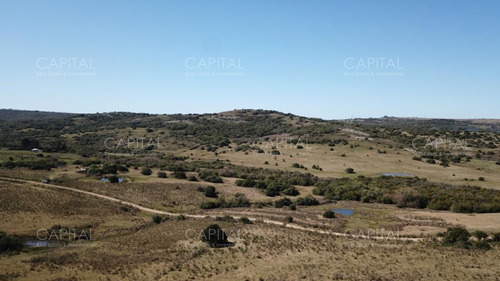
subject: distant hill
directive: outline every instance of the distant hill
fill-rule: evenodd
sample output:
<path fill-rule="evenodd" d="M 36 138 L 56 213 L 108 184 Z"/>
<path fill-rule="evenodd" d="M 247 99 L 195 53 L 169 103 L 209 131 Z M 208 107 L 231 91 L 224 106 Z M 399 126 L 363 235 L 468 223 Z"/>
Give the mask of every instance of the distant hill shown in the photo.
<path fill-rule="evenodd" d="M 67 113 L 54 112 L 38 111 L 21 110 L 11 109 L 0 109 L 0 120 L 10 121 L 33 120 L 42 120 L 58 118 L 62 118 L 75 116 L 79 114 Z"/>
<path fill-rule="evenodd" d="M 411 118 L 389 117 L 383 117 L 381 118 L 365 118 L 367 119 L 358 118 L 346 120 L 345 121 L 368 126 L 391 127 L 400 129 L 409 128 L 415 128 L 436 130 L 455 131 L 459 130 L 472 132 L 477 131 L 491 131 L 499 133 L 500 131 L 500 119 L 443 119 Z"/>

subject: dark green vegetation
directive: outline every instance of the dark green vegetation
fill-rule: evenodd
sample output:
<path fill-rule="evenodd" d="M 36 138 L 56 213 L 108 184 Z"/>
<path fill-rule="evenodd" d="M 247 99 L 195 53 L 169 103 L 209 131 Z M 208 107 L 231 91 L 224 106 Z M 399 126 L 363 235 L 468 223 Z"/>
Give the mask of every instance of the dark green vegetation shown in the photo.
<path fill-rule="evenodd" d="M 22 250 L 23 246 L 21 242 L 16 238 L 8 235 L 4 232 L 0 231 L 0 253 L 11 252 L 17 252 L 21 250 Z"/>
<path fill-rule="evenodd" d="M 157 224 L 161 223 L 162 221 L 162 217 L 158 215 L 153 215 L 152 217 L 152 221 Z"/>
<path fill-rule="evenodd" d="M 323 215 L 324 218 L 335 218 L 335 214 L 332 210 L 328 210 L 324 212 Z"/>
<path fill-rule="evenodd" d="M 203 230 L 201 237 L 201 241 L 205 242 L 211 247 L 224 247 L 231 246 L 232 243 L 228 242 L 228 237 L 227 235 L 221 227 L 217 224 L 213 224 L 208 226 Z"/>
<path fill-rule="evenodd" d="M 101 114 L 66 114 L 0 110 L 0 147 L 18 150 L 42 149 L 44 153 L 34 153 L 29 157 L 11 157 L 2 161 L 1 167 L 7 169 L 22 167 L 34 170 L 48 170 L 70 164 L 86 167 L 86 176 L 98 178 L 105 176 L 113 183 L 117 180 L 117 174 L 127 173 L 131 167 L 138 170 L 144 175 L 151 175 L 154 169 L 159 169 L 157 176 L 164 179 L 170 171 L 172 178 L 193 181 L 201 180 L 215 184 L 223 183 L 225 178 L 236 178 L 236 186 L 260 189 L 267 197 L 301 195 L 296 186 L 314 186 L 313 193 L 329 200 L 349 200 L 395 204 L 400 207 L 425 208 L 465 213 L 500 212 L 499 191 L 470 186 L 455 186 L 432 182 L 418 178 L 359 177 L 354 179 L 340 178 L 319 178 L 314 174 L 305 172 L 306 167 L 300 163 L 290 164 L 295 168 L 300 168 L 302 172 L 239 166 L 222 160 L 204 161 L 188 156 L 178 156 L 161 152 L 164 147 L 174 151 L 199 149 L 210 154 L 225 153 L 226 149 L 249 153 L 267 153 L 283 157 L 283 150 L 276 146 L 263 150 L 257 146 L 268 141 L 272 135 L 287 134 L 286 144 L 290 144 L 297 152 L 303 153 L 308 144 L 324 144 L 332 148 L 344 144 L 355 150 L 358 145 L 343 134 L 343 130 L 354 130 L 378 141 L 387 142 L 388 149 L 410 147 L 424 144 L 428 137 L 467 141 L 467 146 L 477 149 L 474 156 L 426 147 L 419 156 L 414 156 L 414 160 L 438 164 L 444 167 L 477 159 L 499 162 L 499 155 L 492 150 L 500 144 L 499 127 L 497 123 L 480 123 L 471 121 L 403 119 L 396 118 L 358 119 L 347 122 L 322 120 L 263 110 L 238 110 L 217 114 L 158 115 L 120 112 Z M 241 196 L 229 199 L 221 198 L 200 204 L 202 208 L 234 207 L 246 207 L 251 205 L 248 199 Z M 321 203 L 315 197 L 299 197 L 291 203 L 278 201 L 277 206 L 317 205 Z M 76 153 L 81 157 L 69 164 L 59 158 L 66 152 Z M 345 167 L 347 174 L 362 173 L 359 168 Z M 314 163 L 312 171 L 317 173 L 323 169 Z M 218 194 L 209 191 L 206 196 L 214 199 Z M 488 177 L 475 177 L 480 181 L 491 182 Z M 393 151 L 379 150 L 383 154 Z M 423 144 L 414 142 L 417 137 Z M 140 137 L 147 141 L 139 142 Z"/>
<path fill-rule="evenodd" d="M 227 199 L 221 198 L 216 199 L 218 200 L 203 202 L 200 206 L 200 208 L 205 209 L 226 208 L 228 208 L 249 207 L 251 205 L 250 201 L 246 198 L 244 194 L 236 194 L 234 198 L 226 200 Z"/>
<path fill-rule="evenodd" d="M 466 229 L 462 227 L 452 227 L 448 228 L 446 232 L 437 234 L 440 237 L 442 237 L 441 244 L 444 246 L 453 246 L 466 249 L 473 248 L 485 250 L 490 250 L 492 247 L 490 243 L 493 242 L 498 242 L 498 236 L 500 236 L 500 233 L 493 234 L 493 238 L 489 240 L 489 236 L 486 232 L 480 231 L 476 231 L 472 234 Z M 472 241 L 470 236 L 474 236 L 477 240 Z"/>
<path fill-rule="evenodd" d="M 399 207 L 422 208 L 427 208 L 437 210 L 448 210 L 460 213 L 476 213 L 500 212 L 500 191 L 468 186 L 454 186 L 446 184 L 432 183 L 424 179 L 416 177 L 409 178 L 397 177 L 388 177 L 384 176 L 373 178 L 360 176 L 360 177 L 353 179 L 346 178 L 324 179 L 319 180 L 313 190 L 313 194 L 325 196 L 326 199 L 335 200 L 350 200 L 366 202 L 375 202 L 387 204 L 395 204 Z"/>
<path fill-rule="evenodd" d="M 53 168 L 57 168 L 57 167 L 66 165 L 66 162 L 55 157 L 50 156 L 44 157 L 43 154 L 40 154 L 35 157 L 31 157 L 22 159 L 12 159 L 5 162 L 1 163 L 1 167 L 9 169 L 12 169 L 16 167 L 24 167 L 33 170 L 46 170 L 50 171 Z"/>

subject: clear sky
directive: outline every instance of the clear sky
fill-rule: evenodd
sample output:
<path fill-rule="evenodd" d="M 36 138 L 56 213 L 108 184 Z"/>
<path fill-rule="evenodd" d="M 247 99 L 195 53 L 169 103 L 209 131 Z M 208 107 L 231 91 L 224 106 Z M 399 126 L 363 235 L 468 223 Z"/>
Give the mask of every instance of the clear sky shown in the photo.
<path fill-rule="evenodd" d="M 0 108 L 30 109 L 69 112 L 95 112 L 124 111 L 158 113 L 194 113 L 217 112 L 239 108 L 271 109 L 307 116 L 331 119 L 338 118 L 394 116 L 460 118 L 500 118 L 500 1 L 417 0 L 413 1 L 274 1 L 270 0 L 232 1 L 49 1 L 0 0 Z"/>

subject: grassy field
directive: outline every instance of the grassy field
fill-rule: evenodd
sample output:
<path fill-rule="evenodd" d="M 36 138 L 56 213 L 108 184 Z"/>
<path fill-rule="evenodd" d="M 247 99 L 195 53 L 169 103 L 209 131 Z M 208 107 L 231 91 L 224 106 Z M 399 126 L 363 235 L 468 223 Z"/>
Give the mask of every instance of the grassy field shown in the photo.
<path fill-rule="evenodd" d="M 427 243 L 378 242 L 370 240 L 347 239 L 305 232 L 259 223 L 248 225 L 237 222 L 216 222 L 230 235 L 229 240 L 236 243 L 234 247 L 217 249 L 209 248 L 194 237 L 205 226 L 214 222 L 206 219 L 178 221 L 171 219 L 157 225 L 150 225 L 137 231 L 132 231 L 118 235 L 101 237 L 86 247 L 41 249 L 25 251 L 19 255 L 0 257 L 0 269 L 5 279 L 38 280 L 137 280 L 288 280 L 309 279 L 313 275 L 315 280 L 421 280 L 494 280 L 500 273 L 500 265 L 496 262 L 500 257 L 499 248 L 486 252 L 437 247 Z"/>
<path fill-rule="evenodd" d="M 402 149 L 390 148 L 386 145 L 366 140 L 356 140 L 357 147 L 352 148 L 348 145 L 336 145 L 333 152 L 327 145 L 307 144 L 304 149 L 297 149 L 289 144 L 276 147 L 282 155 L 272 155 L 266 152 L 271 151 L 271 147 L 265 143 L 260 146 L 266 153 L 260 154 L 251 151 L 246 154 L 242 151 L 237 152 L 233 149 L 224 149 L 225 153 L 219 153 L 217 157 L 212 153 L 202 150 L 190 151 L 181 155 L 191 156 L 192 159 L 212 160 L 217 159 L 228 160 L 237 165 L 305 172 L 302 168 L 292 168 L 292 163 L 298 163 L 308 168 L 307 172 L 323 177 L 355 177 L 359 175 L 372 176 L 379 176 L 383 173 L 408 173 L 437 182 L 449 183 L 456 185 L 475 185 L 486 188 L 500 189 L 500 166 L 491 161 L 478 160 L 474 159 L 468 163 L 455 164 L 451 163 L 449 167 L 443 167 L 439 165 L 426 163 L 424 160 L 420 161 L 412 160 L 414 153 Z M 354 168 L 356 174 L 348 174 L 344 171 L 349 167 Z M 319 165 L 323 171 L 312 170 L 312 165 Z M 478 177 L 484 177 L 486 181 L 479 181 Z M 378 154 L 378 150 L 387 152 Z M 266 160 L 270 164 L 265 164 Z"/>
<path fill-rule="evenodd" d="M 286 130 L 305 129 L 302 149 L 284 142 L 240 143 L 241 147 L 255 144 L 265 152 L 239 150 L 235 141 L 214 149 L 212 141 L 198 131 L 209 129 L 203 134 L 232 133 L 225 127 L 233 121 L 248 125 L 254 121 L 240 120 L 236 112 L 223 114 L 203 117 L 204 123 L 195 130 L 186 130 L 187 126 L 201 121 L 196 118 L 179 120 L 166 116 L 141 117 L 114 130 L 112 120 L 76 118 L 74 125 L 98 124 L 102 130 L 91 131 L 88 144 L 100 146 L 101 137 L 114 136 L 114 140 L 145 137 L 162 139 L 161 147 L 152 151 L 166 153 L 164 158 L 153 156 L 135 156 L 122 149 L 119 156 L 89 149 L 89 156 L 75 153 L 75 145 L 86 132 L 73 132 L 61 135 L 74 150 L 69 153 L 33 153 L 29 151 L 0 149 L 0 178 L 0 230 L 24 242 L 34 242 L 39 229 L 92 229 L 95 239 L 87 240 L 66 239 L 63 244 L 38 247 L 26 246 L 21 252 L 0 254 L 0 280 L 371 280 L 497 280 L 500 275 L 500 243 L 491 241 L 492 250 L 441 246 L 439 234 L 451 227 L 462 226 L 471 232 L 481 230 L 491 237 L 500 231 L 500 216 L 496 213 L 471 214 L 427 209 L 397 208 L 397 201 L 369 200 L 313 195 L 313 186 L 294 185 L 301 195 L 295 196 L 269 196 L 257 188 L 236 186 L 234 175 L 221 174 L 224 183 L 210 183 L 201 179 L 204 169 L 212 169 L 214 173 L 243 168 L 224 164 L 308 173 L 324 178 L 333 177 L 377 177 L 384 173 L 408 173 L 435 182 L 456 185 L 476 185 L 482 188 L 500 189 L 500 165 L 496 165 L 500 148 L 483 149 L 470 148 L 471 160 L 446 167 L 412 159 L 416 154 L 391 139 L 375 139 L 355 126 L 335 124 L 338 128 L 320 137 L 348 140 L 348 145 L 307 144 L 307 134 L 314 134 L 314 127 L 323 128 L 321 122 L 292 116 L 282 119 L 294 125 Z M 118 172 L 125 182 L 113 184 L 104 182 L 100 178 L 116 172 L 87 175 L 78 172 L 84 161 L 99 159 L 102 165 L 112 163 L 127 166 L 128 172 Z M 214 223 L 222 227 L 235 246 L 223 248 L 211 248 L 200 240 L 200 231 Z M 229 208 L 201 209 L 201 203 L 223 199 L 228 200 L 243 196 L 252 204 Z M 24 165 L 24 161 L 56 158 L 67 163 L 48 170 L 31 170 Z M 336 213 L 334 218 L 324 218 L 325 212 L 332 209 L 351 209 L 355 214 L 348 216 Z M 294 200 L 309 195 L 315 197 L 320 205 L 302 206 Z M 260 174 L 271 184 L 282 184 L 285 179 L 268 172 Z M 194 176 L 196 181 L 173 178 L 173 170 L 186 168 L 187 177 Z M 273 203 L 286 197 L 298 204 L 277 209 Z M 202 190 L 208 186 L 215 186 L 218 199 L 207 197 Z M 411 188 L 410 182 L 401 180 L 399 196 Z M 492 191 L 477 195 L 479 200 L 496 198 Z M 288 133 L 277 133 L 269 139 L 297 137 Z M 150 164 L 152 168 L 152 175 L 143 175 L 140 170 Z M 244 224 L 237 217 L 249 217 L 254 223 Z M 274 128 L 274 121 L 259 120 L 262 124 Z M 16 160 L 20 165 L 14 168 L 5 164 Z M 169 178 L 158 178 L 159 171 L 165 171 Z M 20 133 L 33 133 L 31 128 L 23 128 Z M 374 239 L 362 239 L 354 234 L 367 235 Z M 158 121 L 141 127 L 136 123 Z M 488 135 L 479 135 L 475 137 L 488 141 Z M 376 239 L 390 235 L 399 239 Z M 339 198 L 359 201 L 333 201 Z M 348 167 L 355 169 L 353 173 L 346 173 Z M 272 150 L 279 150 L 279 155 L 270 154 Z M 246 179 L 245 171 L 237 176 Z M 249 134 L 262 132 L 254 128 Z M 149 152 L 135 147 L 133 151 Z M 51 180 L 51 184 L 41 184 L 46 180 Z M 206 120 L 217 120 L 213 125 Z M 294 163 L 304 168 L 293 168 Z M 153 213 L 162 215 L 153 219 Z"/>

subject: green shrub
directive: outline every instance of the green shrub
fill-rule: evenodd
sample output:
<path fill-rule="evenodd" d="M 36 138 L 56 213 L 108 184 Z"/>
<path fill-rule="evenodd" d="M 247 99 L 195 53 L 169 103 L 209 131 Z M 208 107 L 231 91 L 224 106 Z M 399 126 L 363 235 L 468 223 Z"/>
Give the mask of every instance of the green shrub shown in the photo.
<path fill-rule="evenodd" d="M 468 248 L 470 245 L 469 238 L 470 240 L 470 234 L 465 228 L 459 227 L 450 227 L 443 235 L 443 239 L 442 241 L 443 245 L 449 246 L 451 245 L 456 246 L 462 248 Z"/>
<path fill-rule="evenodd" d="M 157 224 L 160 224 L 162 221 L 162 217 L 158 215 L 153 215 L 152 217 L 152 221 Z"/>
<path fill-rule="evenodd" d="M 288 188 L 283 190 L 282 193 L 286 195 L 292 196 L 296 196 L 300 194 L 298 190 L 297 191 L 296 187 L 292 186 Z"/>
<path fill-rule="evenodd" d="M 319 201 L 317 199 L 310 195 L 305 196 L 307 197 L 301 197 L 296 199 L 295 204 L 301 206 L 308 206 L 319 205 Z"/>
<path fill-rule="evenodd" d="M 488 234 L 485 232 L 480 230 L 477 230 L 471 234 L 479 240 L 483 240 L 487 238 L 488 238 Z"/>
<path fill-rule="evenodd" d="M 473 244 L 474 248 L 480 249 L 483 250 L 490 250 L 492 248 L 490 244 L 487 242 L 483 240 L 479 241 L 478 241 Z"/>
<path fill-rule="evenodd" d="M 200 204 L 200 208 L 203 209 L 213 209 L 218 208 L 222 205 L 218 202 L 209 201 L 207 202 L 203 202 Z"/>
<path fill-rule="evenodd" d="M 253 224 L 253 223 L 249 218 L 245 217 L 242 217 L 238 220 L 241 222 L 245 224 Z"/>
<path fill-rule="evenodd" d="M 227 235 L 220 226 L 216 224 L 213 224 L 208 226 L 203 230 L 202 234 L 201 241 L 206 242 L 211 247 L 224 247 L 228 245 L 228 237 Z"/>
<path fill-rule="evenodd" d="M 335 214 L 332 210 L 328 210 L 324 212 L 323 215 L 324 218 L 335 218 Z"/>
<path fill-rule="evenodd" d="M 293 217 L 290 216 L 286 216 L 285 218 L 285 222 L 288 223 L 293 223 Z"/>
<path fill-rule="evenodd" d="M 148 167 L 143 167 L 140 172 L 143 176 L 144 175 L 148 176 L 152 174 L 152 170 Z"/>
<path fill-rule="evenodd" d="M 0 232 L 0 253 L 9 252 L 17 252 L 23 249 L 23 244 L 16 238 L 9 236 L 4 232 Z"/>
<path fill-rule="evenodd" d="M 285 197 L 284 198 L 277 200 L 274 202 L 274 206 L 277 208 L 281 208 L 285 206 L 289 206 L 292 205 L 292 201 L 289 198 Z"/>
<path fill-rule="evenodd" d="M 119 182 L 119 178 L 115 175 L 112 175 L 108 177 L 109 182 L 112 183 L 117 183 Z"/>
<path fill-rule="evenodd" d="M 172 177 L 178 179 L 186 179 L 187 177 L 185 172 L 181 171 L 176 171 L 172 173 Z"/>
<path fill-rule="evenodd" d="M 167 178 L 167 174 L 164 172 L 160 171 L 157 173 L 157 177 L 160 178 Z"/>
<path fill-rule="evenodd" d="M 206 197 L 215 198 L 219 197 L 217 195 L 217 193 L 215 187 L 211 186 L 209 186 L 204 189 L 204 193 Z"/>
<path fill-rule="evenodd" d="M 215 183 L 223 183 L 223 179 L 219 176 L 217 171 L 215 170 L 203 170 L 199 172 L 199 177 L 205 181 Z"/>
<path fill-rule="evenodd" d="M 500 232 L 496 233 L 494 233 L 492 239 L 493 242 L 500 242 Z"/>

